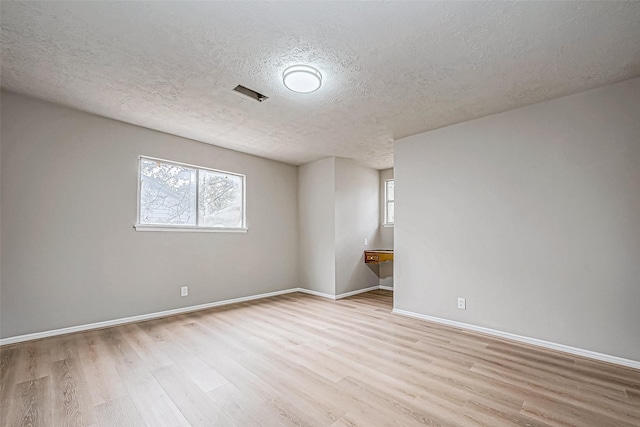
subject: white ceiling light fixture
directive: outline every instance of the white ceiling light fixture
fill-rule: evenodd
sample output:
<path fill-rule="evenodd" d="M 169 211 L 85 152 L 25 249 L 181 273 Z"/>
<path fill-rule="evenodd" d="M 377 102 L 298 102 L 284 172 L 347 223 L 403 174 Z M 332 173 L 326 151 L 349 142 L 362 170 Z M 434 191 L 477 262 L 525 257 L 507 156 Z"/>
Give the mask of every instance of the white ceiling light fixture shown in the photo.
<path fill-rule="evenodd" d="M 295 65 L 286 69 L 283 73 L 283 82 L 286 87 L 294 92 L 307 93 L 312 92 L 320 88 L 322 81 L 322 75 L 318 70 L 310 66 L 302 65 Z"/>

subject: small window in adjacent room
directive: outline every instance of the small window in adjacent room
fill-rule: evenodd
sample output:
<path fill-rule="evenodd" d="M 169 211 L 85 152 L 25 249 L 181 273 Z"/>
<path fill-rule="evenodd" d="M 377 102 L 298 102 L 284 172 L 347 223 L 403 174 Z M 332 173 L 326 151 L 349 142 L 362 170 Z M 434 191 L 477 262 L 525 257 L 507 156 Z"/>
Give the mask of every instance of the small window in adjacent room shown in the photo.
<path fill-rule="evenodd" d="M 138 214 L 137 230 L 210 231 L 246 231 L 245 218 L 245 176 L 243 175 L 158 159 L 144 157 L 140 157 L 139 163 Z"/>
<path fill-rule="evenodd" d="M 394 214 L 394 179 L 385 180 L 385 206 L 384 225 L 391 226 L 394 224 L 395 215 Z"/>

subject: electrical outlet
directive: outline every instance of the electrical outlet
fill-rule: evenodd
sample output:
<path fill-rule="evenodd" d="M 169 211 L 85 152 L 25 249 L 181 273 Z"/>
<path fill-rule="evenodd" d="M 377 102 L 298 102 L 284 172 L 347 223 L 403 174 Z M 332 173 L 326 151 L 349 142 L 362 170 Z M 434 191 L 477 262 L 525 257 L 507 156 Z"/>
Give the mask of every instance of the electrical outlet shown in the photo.
<path fill-rule="evenodd" d="M 364 240 L 364 246 L 368 246 L 368 240 L 366 237 Z"/>
<path fill-rule="evenodd" d="M 459 309 L 466 310 L 466 298 L 458 298 L 457 301 L 457 308 Z"/>
<path fill-rule="evenodd" d="M 188 296 L 188 286 L 184 286 L 182 287 L 181 288 L 181 295 L 182 297 L 187 296 Z"/>

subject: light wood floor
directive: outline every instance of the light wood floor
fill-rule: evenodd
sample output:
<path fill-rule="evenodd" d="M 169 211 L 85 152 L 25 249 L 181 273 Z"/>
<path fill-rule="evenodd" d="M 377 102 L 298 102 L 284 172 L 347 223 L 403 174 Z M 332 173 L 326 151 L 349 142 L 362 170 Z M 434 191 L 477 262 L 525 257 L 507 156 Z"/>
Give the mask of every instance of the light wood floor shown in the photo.
<path fill-rule="evenodd" d="M 282 425 L 325 426 L 477 426 L 640 426 L 640 371 L 618 367 L 391 314 L 392 298 L 390 291 L 375 291 L 335 302 L 298 293 L 157 320 L 8 346 L 1 348 L 1 426 L 277 426 Z"/>

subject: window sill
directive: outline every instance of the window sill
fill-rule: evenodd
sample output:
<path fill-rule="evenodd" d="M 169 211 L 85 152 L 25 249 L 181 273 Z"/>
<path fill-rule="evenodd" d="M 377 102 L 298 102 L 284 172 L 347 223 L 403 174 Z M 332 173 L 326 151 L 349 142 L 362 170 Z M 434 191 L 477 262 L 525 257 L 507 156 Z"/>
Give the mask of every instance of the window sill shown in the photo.
<path fill-rule="evenodd" d="M 199 233 L 226 232 L 245 233 L 249 230 L 246 228 L 234 228 L 212 227 L 196 227 L 174 226 L 151 225 L 141 224 L 135 224 L 133 228 L 137 231 L 148 232 L 194 232 Z"/>
<path fill-rule="evenodd" d="M 389 223 L 391 224 L 383 224 L 383 227 L 392 228 L 394 227 L 394 223 Z"/>

